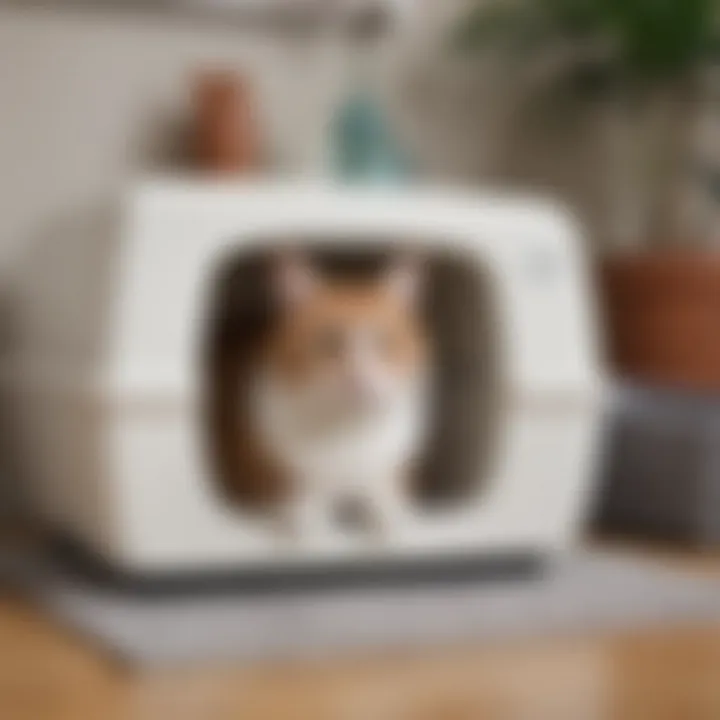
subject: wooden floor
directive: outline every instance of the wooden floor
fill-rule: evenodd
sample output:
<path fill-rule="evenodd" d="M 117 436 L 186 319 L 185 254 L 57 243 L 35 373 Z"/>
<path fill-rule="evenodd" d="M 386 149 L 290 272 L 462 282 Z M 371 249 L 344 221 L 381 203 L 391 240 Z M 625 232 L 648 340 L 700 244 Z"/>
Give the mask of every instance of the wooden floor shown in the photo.
<path fill-rule="evenodd" d="M 86 644 L 58 628 L 18 598 L 0 598 L 0 719 L 5 720 L 238 720 L 301 718 L 309 720 L 379 720 L 392 719 L 453 720 L 720 720 L 720 625 L 618 636 L 482 647 L 448 648 L 420 654 L 347 659 L 341 662 L 241 668 L 223 667 L 141 673 L 116 664 Z M 677 564 L 689 572 L 720 575 L 720 559 L 686 558 L 656 553 L 656 561 Z"/>

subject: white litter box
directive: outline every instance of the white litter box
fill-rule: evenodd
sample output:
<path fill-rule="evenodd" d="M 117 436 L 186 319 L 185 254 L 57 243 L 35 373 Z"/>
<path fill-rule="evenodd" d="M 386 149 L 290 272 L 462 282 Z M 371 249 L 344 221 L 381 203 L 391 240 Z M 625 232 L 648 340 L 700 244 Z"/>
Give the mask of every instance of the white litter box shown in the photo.
<path fill-rule="evenodd" d="M 19 407 L 33 462 L 32 503 L 53 526 L 121 571 L 144 574 L 211 570 L 234 571 L 273 567 L 320 568 L 432 558 L 438 560 L 498 553 L 550 554 L 572 545 L 582 526 L 591 490 L 602 403 L 602 376 L 598 361 L 595 317 L 577 229 L 559 208 L 526 199 L 435 190 L 379 191 L 273 185 L 158 182 L 133 187 L 110 220 L 58 234 L 26 257 L 20 287 Z M 276 527 L 229 499 L 223 489 L 222 464 L 212 453 L 212 350 L 234 277 L 250 277 L 250 258 L 288 243 L 358 256 L 399 247 L 422 250 L 438 280 L 432 322 L 445 349 L 440 385 L 442 415 L 429 464 L 435 495 L 447 502 L 418 498 L 416 520 L 410 530 L 379 543 L 339 533 L 321 546 L 303 549 L 278 540 Z"/>

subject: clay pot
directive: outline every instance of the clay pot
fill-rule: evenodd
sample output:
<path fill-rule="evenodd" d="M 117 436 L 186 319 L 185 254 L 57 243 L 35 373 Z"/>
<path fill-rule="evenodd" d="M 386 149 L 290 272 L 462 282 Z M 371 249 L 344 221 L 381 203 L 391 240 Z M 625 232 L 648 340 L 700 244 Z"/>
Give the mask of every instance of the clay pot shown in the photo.
<path fill-rule="evenodd" d="M 644 383 L 708 393 L 720 392 L 720 256 L 709 252 L 687 250 L 637 254 L 608 258 L 601 264 L 600 283 L 606 323 L 608 353 L 611 367 L 622 377 Z"/>
<path fill-rule="evenodd" d="M 204 171 L 226 175 L 243 173 L 258 170 L 260 158 L 258 133 L 253 111 L 253 104 L 248 83 L 234 72 L 213 71 L 200 74 L 196 80 L 194 92 L 196 161 L 198 168 Z"/>

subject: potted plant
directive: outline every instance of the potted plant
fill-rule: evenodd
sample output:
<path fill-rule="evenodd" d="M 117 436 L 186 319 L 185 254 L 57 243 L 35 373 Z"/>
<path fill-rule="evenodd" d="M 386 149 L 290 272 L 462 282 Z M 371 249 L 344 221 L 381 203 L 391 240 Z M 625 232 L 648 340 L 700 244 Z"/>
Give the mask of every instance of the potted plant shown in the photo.
<path fill-rule="evenodd" d="M 720 60 L 720 0 L 479 0 L 461 20 L 453 40 L 465 54 L 494 53 L 507 59 L 512 67 L 530 68 L 542 78 L 536 89 L 547 105 L 564 108 L 595 102 L 612 109 L 625 125 L 624 146 L 616 156 L 623 157 L 623 176 L 611 185 L 625 197 L 634 196 L 634 222 L 625 224 L 633 234 L 632 253 L 610 253 L 601 262 L 600 279 L 607 311 L 609 351 L 619 372 L 645 380 L 700 389 L 720 390 L 720 259 L 698 244 L 698 230 L 692 225 L 688 202 L 689 189 L 699 193 L 701 173 L 693 155 L 700 113 L 705 108 L 713 80 L 713 65 Z"/>

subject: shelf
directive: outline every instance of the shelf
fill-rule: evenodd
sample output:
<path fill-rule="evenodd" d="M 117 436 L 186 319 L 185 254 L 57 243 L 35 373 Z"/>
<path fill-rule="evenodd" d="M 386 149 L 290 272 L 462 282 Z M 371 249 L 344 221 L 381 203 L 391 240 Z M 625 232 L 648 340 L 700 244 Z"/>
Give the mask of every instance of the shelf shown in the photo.
<path fill-rule="evenodd" d="M 168 20 L 182 18 L 198 20 L 219 21 L 235 24 L 265 24 L 293 27 L 304 27 L 339 23 L 348 17 L 348 13 L 356 13 L 366 11 L 382 13 L 387 21 L 398 14 L 405 3 L 400 0 L 5 0 L 4 6 L 41 9 L 57 12 L 83 11 L 90 13 L 110 13 L 124 16 L 145 14 Z"/>

